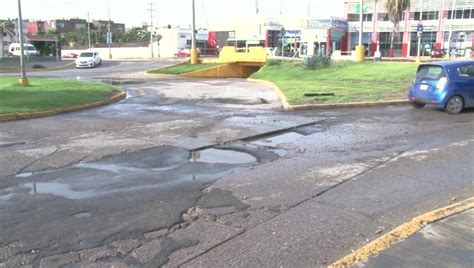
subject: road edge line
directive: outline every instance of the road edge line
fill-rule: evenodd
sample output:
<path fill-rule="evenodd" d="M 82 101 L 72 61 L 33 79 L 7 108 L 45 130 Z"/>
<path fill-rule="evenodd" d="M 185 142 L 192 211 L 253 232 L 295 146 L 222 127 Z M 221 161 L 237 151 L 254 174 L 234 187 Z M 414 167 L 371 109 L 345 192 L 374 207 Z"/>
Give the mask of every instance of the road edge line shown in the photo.
<path fill-rule="evenodd" d="M 371 257 L 378 255 L 379 253 L 404 240 L 420 230 L 424 227 L 431 223 L 436 222 L 467 210 L 474 208 L 474 197 L 471 197 L 460 202 L 431 211 L 416 217 L 409 221 L 402 224 L 391 231 L 374 240 L 350 254 L 340 259 L 328 266 L 328 268 L 348 267 L 367 260 Z"/>
<path fill-rule="evenodd" d="M 126 95 L 126 91 L 120 90 L 122 91 L 112 96 L 105 100 L 95 102 L 86 104 L 72 106 L 64 108 L 47 111 L 36 112 L 20 113 L 16 113 L 0 115 L 0 122 L 4 122 L 17 120 L 30 119 L 57 115 L 65 113 L 74 112 L 94 108 L 102 106 L 121 101 L 121 100 L 125 99 Z"/>

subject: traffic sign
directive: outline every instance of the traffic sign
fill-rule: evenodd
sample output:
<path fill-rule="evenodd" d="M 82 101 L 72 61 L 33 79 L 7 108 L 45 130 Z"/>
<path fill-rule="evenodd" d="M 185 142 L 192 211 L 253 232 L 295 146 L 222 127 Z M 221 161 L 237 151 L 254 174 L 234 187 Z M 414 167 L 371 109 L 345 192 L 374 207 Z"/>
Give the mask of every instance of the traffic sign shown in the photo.
<path fill-rule="evenodd" d="M 112 32 L 107 32 L 106 37 L 106 43 L 108 44 L 112 44 Z"/>
<path fill-rule="evenodd" d="M 422 34 L 424 29 L 423 25 L 421 21 L 419 21 L 417 25 L 417 32 L 420 34 Z"/>

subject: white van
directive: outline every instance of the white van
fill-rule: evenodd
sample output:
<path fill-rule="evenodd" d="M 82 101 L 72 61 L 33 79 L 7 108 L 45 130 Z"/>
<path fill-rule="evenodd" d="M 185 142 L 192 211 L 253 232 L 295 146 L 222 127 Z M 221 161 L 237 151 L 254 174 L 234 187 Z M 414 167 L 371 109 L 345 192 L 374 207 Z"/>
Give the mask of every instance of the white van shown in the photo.
<path fill-rule="evenodd" d="M 8 52 L 10 55 L 19 56 L 21 55 L 20 44 L 18 43 L 11 43 L 9 46 Z M 27 55 L 37 55 L 38 53 L 37 49 L 31 44 L 24 44 L 24 54 Z"/>

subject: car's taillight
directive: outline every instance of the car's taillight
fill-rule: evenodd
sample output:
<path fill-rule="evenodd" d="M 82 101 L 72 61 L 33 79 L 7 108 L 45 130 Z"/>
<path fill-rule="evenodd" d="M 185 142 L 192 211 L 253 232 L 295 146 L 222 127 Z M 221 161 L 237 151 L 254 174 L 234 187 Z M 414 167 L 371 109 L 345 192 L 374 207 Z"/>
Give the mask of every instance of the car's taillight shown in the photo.
<path fill-rule="evenodd" d="M 447 85 L 448 81 L 449 80 L 445 77 L 441 77 L 443 78 L 440 78 L 436 86 L 436 89 L 441 91 L 444 90 L 446 85 Z"/>

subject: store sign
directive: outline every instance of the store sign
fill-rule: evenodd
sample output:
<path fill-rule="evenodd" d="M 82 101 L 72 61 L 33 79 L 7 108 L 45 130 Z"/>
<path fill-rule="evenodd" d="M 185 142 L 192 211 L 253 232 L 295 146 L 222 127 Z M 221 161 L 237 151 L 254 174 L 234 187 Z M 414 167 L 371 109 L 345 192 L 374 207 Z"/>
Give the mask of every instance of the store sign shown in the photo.
<path fill-rule="evenodd" d="M 346 21 L 334 19 L 328 19 L 326 20 L 309 20 L 308 19 L 306 28 L 309 29 L 321 29 L 338 28 L 342 30 L 347 30 L 348 28 L 348 24 Z"/>

